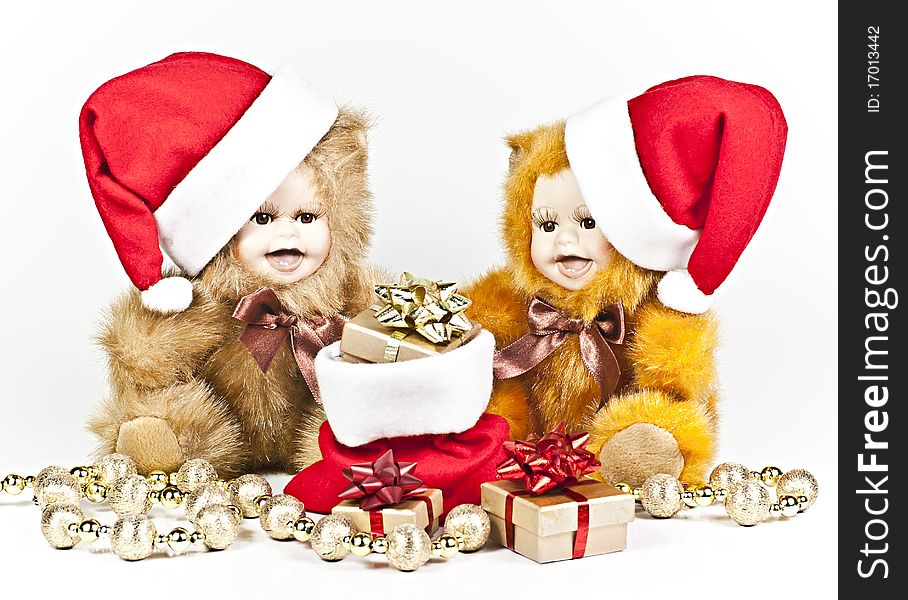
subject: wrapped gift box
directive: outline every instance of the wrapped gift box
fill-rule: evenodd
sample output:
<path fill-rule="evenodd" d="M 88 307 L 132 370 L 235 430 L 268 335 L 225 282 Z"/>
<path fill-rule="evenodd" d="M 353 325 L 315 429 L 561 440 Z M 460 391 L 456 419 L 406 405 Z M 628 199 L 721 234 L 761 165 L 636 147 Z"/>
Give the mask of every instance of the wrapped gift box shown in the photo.
<path fill-rule="evenodd" d="M 627 523 L 633 520 L 635 503 L 632 495 L 621 492 L 610 485 L 590 479 L 584 479 L 564 489 L 558 489 L 536 496 L 526 492 L 521 481 L 496 481 L 483 484 L 481 490 L 482 506 L 489 514 L 491 522 L 491 539 L 539 563 L 576 558 L 624 550 L 627 543 Z"/>
<path fill-rule="evenodd" d="M 345 361 L 357 363 L 382 363 L 406 361 L 445 353 L 461 346 L 473 338 L 480 332 L 481 326 L 476 324 L 467 332 L 460 336 L 455 336 L 450 342 L 435 344 L 413 330 L 387 327 L 381 324 L 374 315 L 374 309 L 369 308 L 361 312 L 344 326 L 340 346 L 341 355 Z"/>
<path fill-rule="evenodd" d="M 385 535 L 398 525 L 406 523 L 414 524 L 424 529 L 431 536 L 436 532 L 439 526 L 439 517 L 443 511 L 443 503 L 442 492 L 438 489 L 428 489 L 418 495 L 389 507 L 367 511 L 359 507 L 360 501 L 356 499 L 343 501 L 332 508 L 332 514 L 339 514 L 349 517 L 358 531 L 370 532 L 374 535 Z"/>

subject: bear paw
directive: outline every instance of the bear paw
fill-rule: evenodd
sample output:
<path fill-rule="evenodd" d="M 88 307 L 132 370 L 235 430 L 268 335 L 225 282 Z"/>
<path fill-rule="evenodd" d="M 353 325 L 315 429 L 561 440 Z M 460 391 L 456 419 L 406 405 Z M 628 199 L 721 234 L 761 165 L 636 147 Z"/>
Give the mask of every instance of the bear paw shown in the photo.
<path fill-rule="evenodd" d="M 168 473 L 177 471 L 185 460 L 183 451 L 173 430 L 167 421 L 159 417 L 141 416 L 123 423 L 120 427 L 116 447 L 116 452 L 127 455 L 134 460 L 140 473 L 146 474 L 151 471 L 160 470 Z"/>
<path fill-rule="evenodd" d="M 649 476 L 659 473 L 665 473 L 679 478 L 684 466 L 684 460 L 678 442 L 670 432 L 650 423 L 635 423 L 618 432 L 606 441 L 598 455 L 602 465 L 601 472 L 611 484 L 622 482 L 638 488 Z"/>

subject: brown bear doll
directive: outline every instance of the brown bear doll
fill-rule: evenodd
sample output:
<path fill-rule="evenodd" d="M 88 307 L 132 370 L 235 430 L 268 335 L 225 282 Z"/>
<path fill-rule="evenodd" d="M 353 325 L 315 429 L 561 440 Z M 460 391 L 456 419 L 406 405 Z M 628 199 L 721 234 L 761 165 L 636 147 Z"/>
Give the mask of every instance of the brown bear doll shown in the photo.
<path fill-rule="evenodd" d="M 588 448 L 599 456 L 605 480 L 638 486 L 653 473 L 669 473 L 688 485 L 701 482 L 716 445 L 716 370 L 717 320 L 708 310 L 712 292 L 722 282 L 755 231 L 776 186 L 787 130 L 778 102 L 763 88 L 700 75 L 661 84 L 628 101 L 625 97 L 605 100 L 567 120 L 508 137 L 512 155 L 504 190 L 503 237 L 509 264 L 484 276 L 463 291 L 474 301 L 469 314 L 496 336 L 496 383 L 488 410 L 509 420 L 513 438 L 549 431 L 565 420 L 568 430 L 588 429 L 591 436 Z"/>
<path fill-rule="evenodd" d="M 179 53 L 105 83 L 88 99 L 79 122 L 89 184 L 103 220 L 126 271 L 137 288 L 112 303 L 99 337 L 110 364 L 110 394 L 88 424 L 100 440 L 99 455 L 116 451 L 133 457 L 141 471 L 174 470 L 189 458 L 206 458 L 224 478 L 266 466 L 294 471 L 311 462 L 318 426 L 323 419 L 310 362 L 317 350 L 339 338 L 344 315 L 354 315 L 370 303 L 374 275 L 365 262 L 371 235 L 371 200 L 366 177 L 366 117 L 325 100 L 306 82 L 285 68 L 272 75 L 239 60 L 205 53 Z M 161 246 L 181 270 L 162 278 Z"/>

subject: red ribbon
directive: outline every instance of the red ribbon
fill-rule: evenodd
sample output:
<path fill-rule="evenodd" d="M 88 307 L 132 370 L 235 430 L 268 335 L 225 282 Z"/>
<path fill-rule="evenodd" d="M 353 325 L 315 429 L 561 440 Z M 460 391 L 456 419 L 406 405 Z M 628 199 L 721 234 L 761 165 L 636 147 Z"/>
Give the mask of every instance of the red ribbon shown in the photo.
<path fill-rule="evenodd" d="M 572 550 L 572 559 L 581 558 L 585 555 L 589 532 L 589 499 L 574 489 L 563 488 L 557 491 L 578 503 L 578 525 Z M 532 493 L 524 489 L 508 492 L 505 502 L 505 529 L 506 545 L 509 549 L 514 550 L 515 536 L 515 526 L 513 522 L 513 506 L 515 497 L 528 495 Z M 590 480 L 577 483 L 574 488 L 598 482 Z"/>
<path fill-rule="evenodd" d="M 596 470 L 601 464 L 592 453 L 583 448 L 589 440 L 589 433 L 564 434 L 565 423 L 561 422 L 554 430 L 540 438 L 533 434 L 527 440 L 505 441 L 503 447 L 509 458 L 497 466 L 498 476 L 503 479 L 514 480 L 523 480 L 525 489 L 531 493 L 538 495 L 556 487 L 564 487 L 576 484 L 579 478 Z"/>
<path fill-rule="evenodd" d="M 306 383 L 316 402 L 320 404 L 320 395 L 315 375 L 314 358 L 318 351 L 340 338 L 346 318 L 338 314 L 328 317 L 323 316 L 306 319 L 287 313 L 274 292 L 265 286 L 257 291 L 240 299 L 233 313 L 233 317 L 247 324 L 239 339 L 256 361 L 262 372 L 266 372 L 283 343 L 289 336 L 295 360 Z"/>
<path fill-rule="evenodd" d="M 384 536 L 385 532 L 383 524 L 383 514 L 380 509 L 376 509 L 369 511 L 370 525 L 370 533 L 374 536 Z M 428 524 L 426 527 L 428 533 L 431 535 L 430 529 L 434 523 L 435 519 L 434 510 L 431 497 L 427 495 L 414 497 L 409 499 L 414 500 L 422 500 L 425 504 L 427 508 Z"/>
<path fill-rule="evenodd" d="M 600 402 L 604 403 L 617 387 L 621 376 L 620 364 L 610 344 L 623 345 L 626 331 L 623 304 L 619 302 L 610 305 L 588 325 L 580 318 L 570 317 L 537 296 L 529 304 L 527 318 L 530 331 L 506 347 L 496 351 L 494 359 L 494 374 L 497 379 L 509 379 L 525 373 L 535 367 L 551 354 L 567 340 L 569 335 L 579 334 L 582 360 L 600 388 Z"/>
<path fill-rule="evenodd" d="M 384 536 L 385 533 L 383 525 L 383 516 L 380 510 L 369 511 L 370 525 L 370 531 L 373 536 Z"/>
<path fill-rule="evenodd" d="M 417 462 L 394 462 L 393 450 L 389 450 L 372 463 L 361 463 L 352 465 L 342 471 L 343 476 L 352 481 L 338 496 L 343 499 L 360 498 L 360 508 L 367 511 L 396 504 L 403 500 L 423 493 L 427 489 L 422 480 L 413 475 Z"/>

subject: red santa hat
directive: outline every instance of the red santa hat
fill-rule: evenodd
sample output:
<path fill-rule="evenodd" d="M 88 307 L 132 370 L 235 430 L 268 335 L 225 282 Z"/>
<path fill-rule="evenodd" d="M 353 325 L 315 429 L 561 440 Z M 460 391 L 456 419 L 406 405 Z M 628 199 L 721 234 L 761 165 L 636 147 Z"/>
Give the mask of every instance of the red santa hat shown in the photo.
<path fill-rule="evenodd" d="M 193 291 L 189 280 L 176 277 L 162 279 L 162 249 L 190 277 L 197 275 L 321 139 L 335 121 L 339 109 L 318 94 L 310 84 L 286 68 L 271 74 L 240 60 L 208 53 L 189 52 L 176 54 L 106 82 L 89 97 L 80 114 L 80 137 L 89 185 L 101 217 L 125 271 L 140 291 L 145 306 L 163 312 L 178 312 L 190 306 Z"/>
<path fill-rule="evenodd" d="M 657 85 L 636 96 L 628 94 L 604 100 L 566 120 L 565 141 L 569 162 L 590 210 L 607 239 L 621 254 L 642 268 L 667 272 L 658 283 L 658 297 L 664 305 L 688 313 L 703 313 L 710 307 L 712 294 L 727 277 L 762 220 L 778 181 L 788 128 L 780 106 L 771 93 L 761 87 L 708 76 L 691 76 Z"/>

